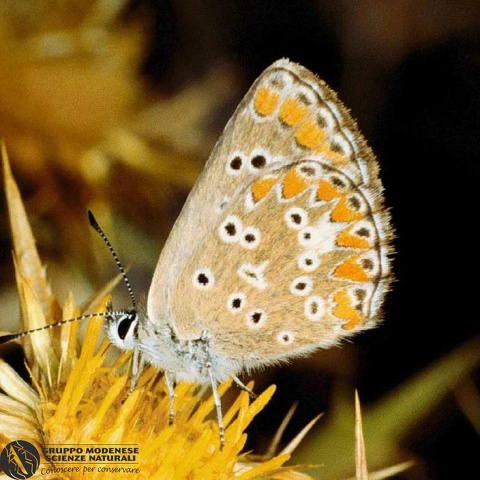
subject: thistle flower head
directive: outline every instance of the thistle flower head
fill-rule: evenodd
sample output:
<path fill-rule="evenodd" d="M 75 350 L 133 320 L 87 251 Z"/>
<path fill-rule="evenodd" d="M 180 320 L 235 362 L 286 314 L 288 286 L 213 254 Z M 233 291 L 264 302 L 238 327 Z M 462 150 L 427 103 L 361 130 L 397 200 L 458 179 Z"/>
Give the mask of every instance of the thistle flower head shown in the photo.
<path fill-rule="evenodd" d="M 63 326 L 37 332 L 22 339 L 26 361 L 32 385 L 27 384 L 12 367 L 0 359 L 0 425 L 0 451 L 12 440 L 22 439 L 34 444 L 41 453 L 41 466 L 37 473 L 44 478 L 111 478 L 114 473 L 128 473 L 128 478 L 167 478 L 171 479 L 200 478 L 238 479 L 272 478 L 307 478 L 283 465 L 290 455 L 281 454 L 260 462 L 249 462 L 242 452 L 247 438 L 245 429 L 255 416 L 266 404 L 274 392 L 274 386 L 270 387 L 252 402 L 246 392 L 241 392 L 224 415 L 226 446 L 220 450 L 219 434 L 214 417 L 209 417 L 214 409 L 213 397 L 203 400 L 196 385 L 181 383 L 176 388 L 176 416 L 173 426 L 168 423 L 169 401 L 166 386 L 158 371 L 152 368 L 145 368 L 134 392 L 128 393 L 130 355 L 126 354 L 111 360 L 109 341 L 101 338 L 102 321 L 95 317 L 90 319 L 82 336 L 79 323 L 70 323 Z M 81 314 L 70 295 L 62 309 L 52 293 L 39 258 L 18 189 L 11 174 L 5 150 L 3 151 L 5 183 L 13 233 L 16 274 L 24 329 L 33 329 Z M 77 471 L 65 470 L 66 464 L 59 455 L 53 455 L 48 449 L 68 445 L 109 447 L 118 445 L 134 449 L 133 464 L 88 461 L 91 471 L 86 474 L 81 465 Z M 231 386 L 228 382 L 218 387 L 221 395 Z M 98 312 L 107 301 L 94 300 L 93 304 L 101 305 Z M 121 467 L 129 470 L 111 470 Z"/>

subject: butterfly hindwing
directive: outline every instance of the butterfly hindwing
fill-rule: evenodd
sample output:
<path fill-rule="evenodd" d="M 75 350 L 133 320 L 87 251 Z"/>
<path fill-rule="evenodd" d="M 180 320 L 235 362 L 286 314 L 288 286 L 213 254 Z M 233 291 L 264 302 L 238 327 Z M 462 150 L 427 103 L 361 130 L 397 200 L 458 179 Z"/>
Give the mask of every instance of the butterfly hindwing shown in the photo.
<path fill-rule="evenodd" d="M 234 359 L 247 367 L 267 363 L 310 351 L 321 346 L 331 346 L 341 338 L 374 325 L 378 317 L 378 304 L 383 294 L 388 273 L 382 270 L 379 246 L 379 233 L 376 229 L 371 208 L 363 195 L 346 176 L 326 165 L 307 160 L 279 168 L 268 168 L 264 175 L 237 193 L 220 217 L 216 229 L 207 236 L 182 271 L 174 290 L 172 304 L 179 335 L 186 339 L 199 338 L 204 331 L 210 333 L 212 349 L 220 356 Z M 264 183 L 267 179 L 275 182 L 261 197 L 254 198 L 258 183 Z"/>

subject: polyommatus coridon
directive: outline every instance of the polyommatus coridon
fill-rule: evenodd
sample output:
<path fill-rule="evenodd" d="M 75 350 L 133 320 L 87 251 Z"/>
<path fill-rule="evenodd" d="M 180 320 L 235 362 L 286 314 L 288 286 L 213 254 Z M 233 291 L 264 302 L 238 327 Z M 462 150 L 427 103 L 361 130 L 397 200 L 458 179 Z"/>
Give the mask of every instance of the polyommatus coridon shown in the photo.
<path fill-rule="evenodd" d="M 217 383 L 231 377 L 243 388 L 247 389 L 235 375 L 337 344 L 340 339 L 375 325 L 379 320 L 381 304 L 390 282 L 389 259 L 392 232 L 389 216 L 383 204 L 382 187 L 375 158 L 346 109 L 327 85 L 302 66 L 283 59 L 268 67 L 253 84 L 226 127 L 180 215 L 160 256 L 149 292 L 146 314 L 133 307 L 129 312 L 107 312 L 107 330 L 111 341 L 121 349 L 133 350 L 132 389 L 136 384 L 145 362 L 163 370 L 171 399 L 170 417 L 173 421 L 174 382 L 183 380 L 210 384 L 215 398 L 221 439 L 223 445 L 223 422 Z M 91 224 L 103 235 L 91 214 Z"/>

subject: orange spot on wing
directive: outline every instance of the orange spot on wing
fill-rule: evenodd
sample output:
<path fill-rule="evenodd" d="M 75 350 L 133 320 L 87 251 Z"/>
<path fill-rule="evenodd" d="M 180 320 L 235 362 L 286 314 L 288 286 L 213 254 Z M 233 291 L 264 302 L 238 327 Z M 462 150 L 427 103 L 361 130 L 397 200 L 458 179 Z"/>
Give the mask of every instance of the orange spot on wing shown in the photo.
<path fill-rule="evenodd" d="M 342 278 L 353 281 L 360 282 L 365 282 L 370 280 L 370 276 L 358 262 L 360 255 L 353 255 L 337 266 L 333 274 L 337 277 Z"/>
<path fill-rule="evenodd" d="M 355 210 L 349 202 L 347 196 L 343 196 L 339 201 L 332 211 L 331 219 L 335 222 L 349 222 L 362 219 L 365 215 L 363 211 L 359 211 Z"/>
<path fill-rule="evenodd" d="M 260 87 L 256 93 L 254 101 L 254 106 L 257 113 L 262 116 L 267 116 L 271 114 L 275 109 L 278 103 L 279 99 L 279 95 L 277 92 L 270 90 L 265 87 Z"/>
<path fill-rule="evenodd" d="M 325 149 L 325 139 L 326 135 L 323 129 L 319 127 L 313 118 L 310 118 L 304 123 L 299 127 L 295 133 L 295 137 L 298 144 L 304 147 L 317 150 L 318 149 L 322 150 Z"/>
<path fill-rule="evenodd" d="M 283 185 L 282 194 L 285 199 L 289 199 L 303 192 L 311 184 L 306 179 L 302 177 L 297 173 L 296 169 L 292 168 L 285 176 L 283 181 Z"/>
<path fill-rule="evenodd" d="M 363 323 L 364 321 L 364 317 L 360 310 L 354 307 L 352 300 L 347 290 L 341 290 L 334 295 L 333 299 L 336 304 L 333 310 L 333 314 L 337 317 L 345 321 L 348 322 L 341 327 L 346 330 L 350 330 Z"/>
<path fill-rule="evenodd" d="M 265 177 L 253 183 L 251 189 L 253 196 L 254 203 L 263 199 L 270 191 L 275 184 L 278 178 L 272 177 Z"/>
<path fill-rule="evenodd" d="M 371 245 L 367 238 L 351 233 L 353 227 L 349 227 L 338 234 L 336 242 L 338 246 L 355 248 L 358 249 L 369 249 Z"/>
<path fill-rule="evenodd" d="M 329 181 L 322 179 L 318 182 L 317 196 L 316 194 L 317 200 L 323 200 L 328 201 L 340 196 L 342 193 L 335 188 Z"/>
<path fill-rule="evenodd" d="M 291 98 L 287 98 L 283 103 L 280 110 L 280 117 L 281 121 L 289 126 L 296 126 L 304 119 L 308 112 L 307 107 L 300 105 L 298 102 Z"/>

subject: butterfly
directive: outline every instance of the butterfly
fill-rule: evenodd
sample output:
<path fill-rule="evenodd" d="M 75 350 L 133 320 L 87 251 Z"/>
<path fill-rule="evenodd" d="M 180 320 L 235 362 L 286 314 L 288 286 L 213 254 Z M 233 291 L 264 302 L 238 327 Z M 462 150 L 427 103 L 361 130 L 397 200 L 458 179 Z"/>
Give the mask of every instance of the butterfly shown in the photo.
<path fill-rule="evenodd" d="M 377 161 L 347 110 L 328 86 L 307 69 L 286 59 L 282 59 L 269 66 L 256 80 L 230 119 L 185 204 L 160 255 L 148 295 L 146 312 L 138 309 L 132 293 L 133 306 L 129 311 L 106 312 L 106 329 L 111 342 L 121 349 L 133 351 L 131 389 L 135 388 L 144 365 L 149 364 L 164 372 L 170 399 L 170 421 L 174 419 L 174 385 L 178 380 L 212 385 L 222 446 L 224 442 L 224 428 L 217 384 L 231 377 L 242 388 L 253 394 L 238 378 L 238 374 L 308 354 L 320 348 L 330 347 L 362 330 L 375 326 L 381 318 L 381 306 L 392 279 L 389 259 L 393 234 L 389 213 L 385 206 Z M 123 273 L 123 268 L 93 215 L 89 213 L 90 223 L 105 239 Z"/>

